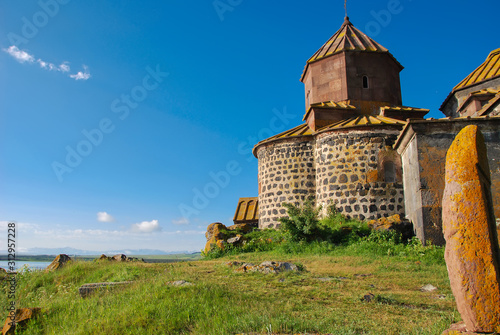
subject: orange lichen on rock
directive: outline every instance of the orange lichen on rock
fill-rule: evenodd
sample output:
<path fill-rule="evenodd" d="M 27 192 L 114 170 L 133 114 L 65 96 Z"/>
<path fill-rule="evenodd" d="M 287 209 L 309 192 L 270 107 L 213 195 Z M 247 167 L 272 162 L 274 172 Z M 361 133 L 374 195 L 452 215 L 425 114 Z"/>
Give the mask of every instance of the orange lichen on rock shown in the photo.
<path fill-rule="evenodd" d="M 6 320 L 2 329 L 2 335 L 14 335 L 15 333 L 16 326 L 22 326 L 30 320 L 37 318 L 41 311 L 41 308 L 20 308 L 15 310 L 14 320 L 12 320 L 9 315 Z M 15 319 L 15 323 L 13 322 Z"/>
<path fill-rule="evenodd" d="M 227 230 L 227 227 L 223 224 L 218 222 L 210 224 L 207 228 L 207 231 L 205 235 L 207 240 L 207 242 L 204 250 L 206 254 L 207 253 L 214 247 L 218 247 L 222 249 L 224 248 L 225 240 L 224 242 L 225 235 L 222 230 Z"/>
<path fill-rule="evenodd" d="M 402 222 L 401 218 L 399 214 L 395 214 L 395 215 L 388 217 L 383 217 L 377 220 L 371 220 L 367 222 L 368 226 L 373 229 L 378 230 L 390 230 L 394 228 L 394 226 L 401 224 Z"/>
<path fill-rule="evenodd" d="M 446 241 L 446 247 L 445 256 L 452 290 L 455 297 L 458 309 L 465 323 L 467 331 L 478 332 L 489 332 L 500 331 L 500 250 L 494 234 L 496 227 L 491 198 L 490 181 L 490 175 L 484 139 L 477 126 L 467 126 L 456 137 L 449 149 L 446 158 L 446 167 L 445 188 L 443 198 L 443 230 Z"/>
<path fill-rule="evenodd" d="M 47 272 L 56 270 L 60 269 L 66 265 L 68 263 L 72 261 L 71 257 L 65 254 L 61 254 L 57 256 L 56 257 L 47 267 L 45 271 Z"/>

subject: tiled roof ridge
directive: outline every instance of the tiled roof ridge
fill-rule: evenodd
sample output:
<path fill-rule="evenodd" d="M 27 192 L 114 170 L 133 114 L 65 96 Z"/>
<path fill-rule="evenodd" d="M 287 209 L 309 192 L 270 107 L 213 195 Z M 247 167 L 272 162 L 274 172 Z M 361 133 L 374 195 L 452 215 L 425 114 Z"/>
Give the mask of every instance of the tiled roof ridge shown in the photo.
<path fill-rule="evenodd" d="M 472 72 L 458 84 L 453 88 L 453 92 L 472 85 L 500 76 L 500 47 L 490 52 L 488 56 L 485 61 Z"/>
<path fill-rule="evenodd" d="M 358 51 L 381 52 L 388 52 L 388 49 L 376 42 L 358 29 L 350 22 L 348 17 L 346 17 L 344 22 L 340 29 L 319 49 L 314 54 L 306 63 L 311 63 L 343 51 Z"/>

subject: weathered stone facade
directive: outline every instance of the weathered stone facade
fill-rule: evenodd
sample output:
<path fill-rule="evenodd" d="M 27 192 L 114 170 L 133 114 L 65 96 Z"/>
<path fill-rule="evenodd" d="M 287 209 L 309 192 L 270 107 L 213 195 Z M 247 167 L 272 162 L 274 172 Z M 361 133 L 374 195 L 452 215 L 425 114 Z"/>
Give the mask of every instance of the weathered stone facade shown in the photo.
<path fill-rule="evenodd" d="M 444 188 L 444 177 L 446 153 L 456 135 L 465 127 L 472 124 L 478 126 L 484 136 L 487 147 L 492 185 L 492 192 L 495 216 L 500 218 L 500 118 L 481 118 L 428 120 L 411 120 L 402 133 L 395 146 L 397 150 L 401 155 L 403 164 L 406 217 L 413 222 L 416 235 L 421 241 L 444 246 L 445 241 L 442 232 L 442 200 Z"/>
<path fill-rule="evenodd" d="M 404 200 L 403 187 L 401 176 L 401 163 L 399 155 L 391 148 L 399 132 L 399 129 L 367 129 L 365 130 L 346 130 L 319 134 L 316 138 L 315 154 L 316 172 L 316 203 L 326 208 L 329 204 L 334 204 L 337 210 L 349 217 L 361 219 L 375 219 L 396 214 L 404 215 Z"/>
<path fill-rule="evenodd" d="M 400 131 L 399 127 L 380 126 L 382 127 L 361 127 L 357 129 L 345 129 L 320 133 L 316 137 L 308 136 L 272 142 L 258 148 L 257 155 L 259 162 L 259 228 L 271 228 L 279 226 L 279 218 L 286 215 L 286 209 L 281 205 L 285 202 L 299 205 L 310 196 L 318 206 L 322 206 L 324 210 L 330 205 L 335 205 L 336 209 L 348 217 L 362 219 L 375 219 L 396 214 L 404 215 L 404 198 L 400 157 L 392 147 Z"/>
<path fill-rule="evenodd" d="M 307 62 L 301 80 L 305 85 L 306 110 L 303 120 L 304 124 L 264 140 L 255 145 L 253 152 L 258 159 L 259 197 L 259 228 L 279 228 L 279 219 L 288 213 L 282 203 L 302 204 L 310 196 L 325 212 L 329 205 L 335 205 L 336 209 L 347 216 L 363 220 L 373 220 L 398 214 L 412 221 L 415 233 L 423 243 L 444 244 L 442 231 L 441 206 L 444 187 L 444 169 L 446 153 L 456 134 L 466 125 L 475 124 L 479 126 L 485 137 L 490 162 L 493 199 L 496 218 L 500 217 L 500 118 L 495 116 L 500 114 L 500 83 L 497 70 L 500 66 L 500 49 L 492 51 L 485 62 L 453 89 L 441 108 L 450 119 L 423 120 L 429 110 L 402 106 L 399 76 L 402 67 L 388 50 L 361 32 L 346 18 L 342 26 Z"/>
<path fill-rule="evenodd" d="M 264 228 L 274 228 L 279 226 L 279 218 L 286 215 L 286 210 L 281 204 L 285 202 L 299 204 L 303 202 L 307 197 L 315 195 L 315 168 L 313 152 L 314 144 L 312 137 L 303 137 L 301 138 L 295 138 L 269 144 L 261 147 L 257 153 L 259 161 L 259 227 Z"/>

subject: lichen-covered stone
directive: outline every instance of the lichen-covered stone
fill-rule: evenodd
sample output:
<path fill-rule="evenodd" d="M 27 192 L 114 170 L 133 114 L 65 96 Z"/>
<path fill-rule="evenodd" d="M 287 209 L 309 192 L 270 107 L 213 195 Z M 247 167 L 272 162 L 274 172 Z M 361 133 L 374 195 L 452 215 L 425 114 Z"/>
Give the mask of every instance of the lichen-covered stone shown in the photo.
<path fill-rule="evenodd" d="M 102 254 L 98 259 L 99 261 L 110 260 L 111 260 L 111 257 L 109 257 L 104 254 Z"/>
<path fill-rule="evenodd" d="M 60 269 L 65 266 L 68 262 L 72 261 L 71 257 L 65 254 L 61 254 L 57 256 L 56 257 L 46 269 L 46 272 L 52 271 Z"/>
<path fill-rule="evenodd" d="M 443 199 L 443 230 L 446 241 L 445 258 L 447 265 L 451 286 L 459 311 L 468 331 L 475 332 L 500 332 L 500 270 L 499 263 L 500 255 L 499 246 L 494 235 L 496 227 L 491 199 L 490 182 L 490 175 L 487 158 L 486 149 L 482 135 L 476 126 L 467 126 L 457 136 L 448 151 L 446 159 L 446 166 L 445 187 Z"/>
<path fill-rule="evenodd" d="M 20 308 L 15 310 L 15 325 L 12 325 L 12 321 L 10 317 L 7 318 L 2 329 L 2 335 L 13 335 L 17 332 L 15 330 L 17 326 L 23 326 L 27 322 L 32 319 L 36 318 L 40 314 L 41 310 L 40 308 Z"/>
<path fill-rule="evenodd" d="M 402 234 L 403 239 L 408 239 L 414 236 L 413 227 L 412 223 L 406 219 L 402 219 L 399 214 L 397 214 L 387 217 L 383 217 L 376 220 L 371 220 L 367 222 L 369 227 L 374 230 L 389 231 L 393 230 L 398 232 Z"/>
<path fill-rule="evenodd" d="M 207 228 L 207 231 L 205 235 L 207 239 L 207 242 L 204 251 L 206 253 L 210 252 L 213 248 L 218 247 L 223 250 L 226 243 L 225 240 L 225 234 L 222 232 L 228 228 L 223 224 L 219 222 L 210 224 Z"/>
<path fill-rule="evenodd" d="M 251 224 L 243 223 L 239 224 L 235 224 L 228 227 L 227 226 L 227 230 L 238 230 L 241 232 L 246 234 L 247 233 L 253 230 L 255 228 Z"/>
<path fill-rule="evenodd" d="M 233 245 L 240 245 L 244 240 L 243 235 L 239 234 L 234 237 L 227 239 L 226 243 Z"/>
<path fill-rule="evenodd" d="M 227 230 L 227 227 L 223 224 L 219 222 L 218 222 L 210 224 L 207 228 L 207 232 L 205 234 L 207 241 L 211 240 L 214 237 L 221 239 L 223 234 L 222 234 L 221 230 Z"/>

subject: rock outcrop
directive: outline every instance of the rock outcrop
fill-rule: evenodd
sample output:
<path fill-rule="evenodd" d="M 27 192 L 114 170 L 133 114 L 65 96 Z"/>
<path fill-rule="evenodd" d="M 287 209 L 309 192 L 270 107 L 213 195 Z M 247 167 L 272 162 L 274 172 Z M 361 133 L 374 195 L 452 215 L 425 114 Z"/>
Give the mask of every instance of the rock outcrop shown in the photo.
<path fill-rule="evenodd" d="M 15 328 L 21 327 L 25 324 L 30 320 L 35 318 L 39 316 L 41 309 L 39 308 L 20 308 L 15 310 L 15 325 L 13 325 L 10 317 L 7 318 L 2 329 L 2 335 L 13 335 L 16 333 Z"/>
<path fill-rule="evenodd" d="M 231 226 L 227 227 L 227 230 L 234 231 L 238 231 L 244 234 L 245 234 L 252 231 L 254 228 L 255 227 L 249 224 L 243 223 L 241 224 L 235 224 Z"/>
<path fill-rule="evenodd" d="M 207 228 L 207 231 L 205 235 L 207 242 L 203 252 L 207 253 L 216 248 L 224 249 L 227 244 L 235 246 L 240 245 L 246 240 L 244 234 L 251 232 L 255 228 L 253 225 L 245 223 L 241 224 L 235 224 L 231 226 L 227 227 L 223 224 L 219 222 L 210 224 Z"/>
<path fill-rule="evenodd" d="M 206 254 L 214 248 L 218 247 L 222 249 L 224 248 L 225 241 L 226 235 L 222 232 L 228 229 L 224 224 L 218 222 L 210 224 L 207 228 L 207 231 L 205 235 L 207 242 L 204 250 Z"/>
<path fill-rule="evenodd" d="M 456 137 L 449 149 L 446 158 L 446 167 L 445 188 L 443 198 L 443 230 L 446 241 L 445 257 L 451 286 L 458 308 L 467 331 L 472 332 L 487 333 L 500 332 L 500 252 L 496 234 L 496 225 L 491 197 L 490 182 L 490 176 L 485 143 L 482 135 L 476 126 L 467 126 Z"/>
<path fill-rule="evenodd" d="M 47 272 L 57 270 L 63 268 L 67 263 L 72 261 L 71 257 L 65 254 L 61 254 L 57 256 L 56 257 L 46 269 L 45 271 Z"/>
<path fill-rule="evenodd" d="M 374 230 L 390 231 L 392 230 L 400 232 L 403 238 L 406 239 L 410 238 L 414 236 L 413 227 L 412 223 L 406 219 L 402 219 L 399 214 L 397 214 L 387 217 L 383 217 L 379 219 L 375 220 L 371 220 L 367 222 L 369 227 Z"/>

